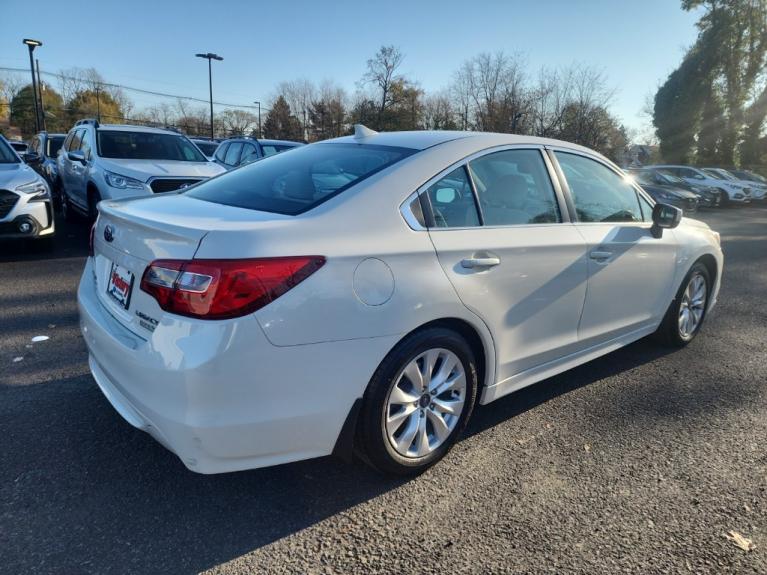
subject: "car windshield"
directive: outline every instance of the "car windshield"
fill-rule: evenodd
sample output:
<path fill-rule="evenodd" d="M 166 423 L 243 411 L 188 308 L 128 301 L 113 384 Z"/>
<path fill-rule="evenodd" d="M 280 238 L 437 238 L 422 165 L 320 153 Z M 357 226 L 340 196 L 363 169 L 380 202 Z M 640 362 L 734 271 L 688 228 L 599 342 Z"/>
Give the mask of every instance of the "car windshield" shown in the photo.
<path fill-rule="evenodd" d="M 48 138 L 47 143 L 47 156 L 52 158 L 56 156 L 63 143 L 65 139 L 65 136 L 57 136 Z"/>
<path fill-rule="evenodd" d="M 711 169 L 704 169 L 703 171 L 712 178 L 720 180 L 728 180 L 723 175 Z"/>
<path fill-rule="evenodd" d="M 725 178 L 725 179 L 733 181 L 738 181 L 739 179 L 727 170 L 716 171 Z"/>
<path fill-rule="evenodd" d="M 4 140 L 0 139 L 0 163 L 6 164 L 11 163 L 19 163 L 19 159 L 11 148 Z"/>
<path fill-rule="evenodd" d="M 662 177 L 666 182 L 679 185 L 685 184 L 685 181 L 681 178 L 672 174 L 665 172 L 659 172 Z"/>
<path fill-rule="evenodd" d="M 196 141 L 194 142 L 201 151 L 207 156 L 213 156 L 219 144 L 215 142 L 201 141 Z"/>
<path fill-rule="evenodd" d="M 99 155 L 104 158 L 127 159 L 143 159 L 200 162 L 207 161 L 198 148 L 183 136 L 172 134 L 115 130 L 98 130 L 98 145 Z"/>
<path fill-rule="evenodd" d="M 205 182 L 190 190 L 187 195 L 203 200 L 239 207 L 294 216 L 307 211 L 376 173 L 414 153 L 413 149 L 386 146 L 351 144 L 315 144 L 298 148 L 287 154 L 277 154 Z"/>

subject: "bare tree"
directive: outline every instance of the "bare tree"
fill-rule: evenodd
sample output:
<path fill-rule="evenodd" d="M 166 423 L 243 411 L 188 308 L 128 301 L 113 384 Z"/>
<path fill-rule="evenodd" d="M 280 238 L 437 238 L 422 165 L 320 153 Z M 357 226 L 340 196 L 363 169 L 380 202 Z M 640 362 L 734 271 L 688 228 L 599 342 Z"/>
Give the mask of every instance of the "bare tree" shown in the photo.
<path fill-rule="evenodd" d="M 281 82 L 278 86 L 276 97 L 282 95 L 301 124 L 304 139 L 308 139 L 309 123 L 309 110 L 313 99 L 315 99 L 317 90 L 313 83 L 306 78 L 300 78 L 290 81 Z"/>
<path fill-rule="evenodd" d="M 378 93 L 376 100 L 378 104 L 378 124 L 382 125 L 383 115 L 388 106 L 393 104 L 392 95 L 394 85 L 402 81 L 402 77 L 395 74 L 405 57 L 396 46 L 382 46 L 372 59 L 367 60 L 367 70 L 363 77 L 363 81 L 376 87 Z"/>

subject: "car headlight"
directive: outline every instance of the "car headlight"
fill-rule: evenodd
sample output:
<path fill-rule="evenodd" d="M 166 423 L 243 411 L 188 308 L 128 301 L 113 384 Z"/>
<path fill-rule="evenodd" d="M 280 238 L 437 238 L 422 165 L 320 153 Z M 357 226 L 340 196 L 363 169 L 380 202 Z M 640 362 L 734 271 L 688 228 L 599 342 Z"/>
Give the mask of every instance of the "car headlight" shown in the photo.
<path fill-rule="evenodd" d="M 106 171 L 104 174 L 108 185 L 115 188 L 122 189 L 132 188 L 133 189 L 144 189 L 144 184 L 139 180 L 126 176 Z"/>
<path fill-rule="evenodd" d="M 16 187 L 16 191 L 26 194 L 31 194 L 27 201 L 44 201 L 50 199 L 50 193 L 47 185 L 41 180 L 35 180 L 35 181 L 25 184 Z"/>

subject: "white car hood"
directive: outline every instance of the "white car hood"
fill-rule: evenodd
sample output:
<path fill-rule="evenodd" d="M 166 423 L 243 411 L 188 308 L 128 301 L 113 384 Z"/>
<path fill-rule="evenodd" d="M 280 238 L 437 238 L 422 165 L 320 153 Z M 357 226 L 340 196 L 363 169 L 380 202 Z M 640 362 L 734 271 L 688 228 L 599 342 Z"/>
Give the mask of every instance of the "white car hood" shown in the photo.
<path fill-rule="evenodd" d="M 18 186 L 42 179 L 31 167 L 24 163 L 0 163 L 0 189 L 5 189 L 13 191 Z"/>
<path fill-rule="evenodd" d="M 226 172 L 224 168 L 213 162 L 196 162 L 161 160 L 145 160 L 102 158 L 100 164 L 107 170 L 145 182 L 154 177 L 192 177 L 207 178 Z"/>

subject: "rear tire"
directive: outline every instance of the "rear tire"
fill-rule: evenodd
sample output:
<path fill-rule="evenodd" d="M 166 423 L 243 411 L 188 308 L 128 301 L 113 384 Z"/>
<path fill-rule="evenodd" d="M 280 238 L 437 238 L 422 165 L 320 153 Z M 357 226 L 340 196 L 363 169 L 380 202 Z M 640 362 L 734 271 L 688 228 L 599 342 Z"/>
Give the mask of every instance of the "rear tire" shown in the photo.
<path fill-rule="evenodd" d="M 386 357 L 375 372 L 365 393 L 358 421 L 356 446 L 363 459 L 382 473 L 400 476 L 416 475 L 431 467 L 447 454 L 465 428 L 473 410 L 478 388 L 476 362 L 471 348 L 461 336 L 451 330 L 435 327 L 411 334 L 398 344 Z"/>
<path fill-rule="evenodd" d="M 692 267 L 683 281 L 667 311 L 661 324 L 655 333 L 655 337 L 663 344 L 673 347 L 683 347 L 690 343 L 699 332 L 704 322 L 708 306 L 712 283 L 708 269 L 701 262 L 697 262 Z"/>
<path fill-rule="evenodd" d="M 95 222 L 98 216 L 98 210 L 97 206 L 101 199 L 100 193 L 94 189 L 90 189 L 88 192 L 88 219 L 90 223 Z"/>
<path fill-rule="evenodd" d="M 61 211 L 65 221 L 72 223 L 76 222 L 78 218 L 76 213 L 68 197 L 66 190 L 63 187 L 61 190 Z"/>

